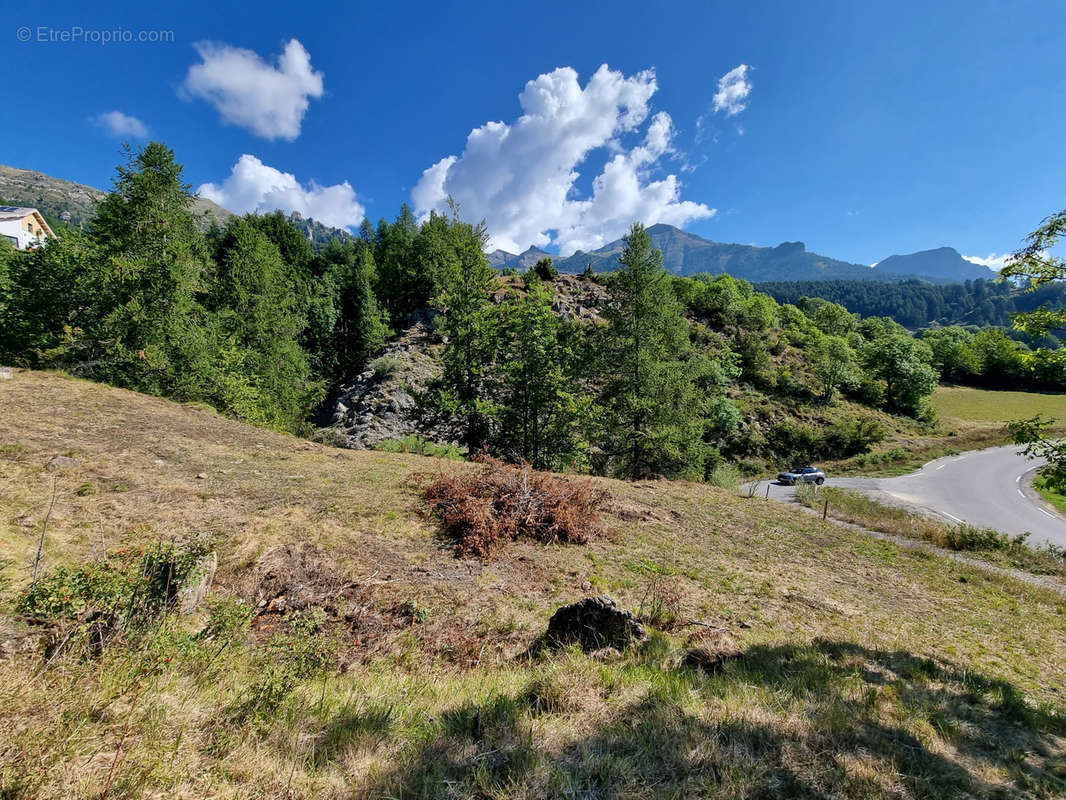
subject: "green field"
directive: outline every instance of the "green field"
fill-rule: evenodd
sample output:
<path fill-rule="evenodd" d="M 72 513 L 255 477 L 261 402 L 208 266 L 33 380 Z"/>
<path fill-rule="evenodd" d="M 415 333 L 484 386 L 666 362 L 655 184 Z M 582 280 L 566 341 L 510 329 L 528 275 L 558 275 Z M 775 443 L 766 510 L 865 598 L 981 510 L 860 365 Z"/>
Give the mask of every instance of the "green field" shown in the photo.
<path fill-rule="evenodd" d="M 932 396 L 932 404 L 940 417 L 979 423 L 1005 423 L 1011 420 L 1029 418 L 1038 415 L 1055 418 L 1060 425 L 1066 423 L 1066 394 L 1059 394 L 979 389 L 967 387 L 954 387 L 940 386 Z"/>

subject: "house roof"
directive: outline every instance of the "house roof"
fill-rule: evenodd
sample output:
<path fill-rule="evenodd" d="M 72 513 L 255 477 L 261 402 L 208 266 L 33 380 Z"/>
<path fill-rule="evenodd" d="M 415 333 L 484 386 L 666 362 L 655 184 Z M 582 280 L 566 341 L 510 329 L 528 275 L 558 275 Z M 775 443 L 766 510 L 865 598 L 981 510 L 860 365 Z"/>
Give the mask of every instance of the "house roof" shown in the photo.
<path fill-rule="evenodd" d="M 28 215 L 38 213 L 37 209 L 29 207 L 0 206 L 0 219 L 20 219 Z"/>
<path fill-rule="evenodd" d="M 49 236 L 55 235 L 43 216 L 36 208 L 28 207 L 0 206 L 0 221 L 16 219 L 22 219 L 30 215 L 35 216 L 37 221 Z"/>

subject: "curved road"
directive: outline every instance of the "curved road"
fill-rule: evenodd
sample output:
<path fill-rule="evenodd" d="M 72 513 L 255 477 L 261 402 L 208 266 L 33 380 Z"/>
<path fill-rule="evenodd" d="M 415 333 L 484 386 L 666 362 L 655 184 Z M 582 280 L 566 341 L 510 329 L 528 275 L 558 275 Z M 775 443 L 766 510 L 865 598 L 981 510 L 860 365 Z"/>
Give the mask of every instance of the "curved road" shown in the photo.
<path fill-rule="evenodd" d="M 829 478 L 826 485 L 858 490 L 873 495 L 880 495 L 882 500 L 932 511 L 951 520 L 994 529 L 1011 534 L 1030 533 L 1029 544 L 1036 546 L 1049 542 L 1066 548 L 1066 520 L 1046 508 L 1029 486 L 1032 471 L 1042 465 L 1042 461 L 1028 459 L 1018 453 L 1018 446 L 1004 446 L 950 456 L 927 463 L 917 473 L 891 478 Z M 786 500 L 792 496 L 792 487 L 771 484 L 770 497 Z"/>

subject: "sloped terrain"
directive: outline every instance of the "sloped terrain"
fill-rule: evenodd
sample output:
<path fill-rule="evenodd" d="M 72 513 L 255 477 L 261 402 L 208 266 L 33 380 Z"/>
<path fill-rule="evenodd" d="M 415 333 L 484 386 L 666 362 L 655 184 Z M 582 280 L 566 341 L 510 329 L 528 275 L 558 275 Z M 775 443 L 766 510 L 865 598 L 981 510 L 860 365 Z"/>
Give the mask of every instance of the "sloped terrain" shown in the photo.
<path fill-rule="evenodd" d="M 411 476 L 467 467 L 411 455 L 341 450 L 234 423 L 216 413 L 53 374 L 18 372 L 0 384 L 0 552 L 6 560 L 0 608 L 0 794 L 5 797 L 923 797 L 1053 797 L 1066 793 L 1066 598 L 922 552 L 904 549 L 772 503 L 688 482 L 593 482 L 608 493 L 605 521 L 612 533 L 583 545 L 508 544 L 492 561 L 462 557 L 425 513 Z M 242 598 L 255 614 L 248 635 L 217 644 L 204 609 L 173 619 L 151 640 L 118 640 L 96 657 L 46 656 L 35 648 L 34 628 L 13 613 L 15 597 L 28 583 L 43 528 L 43 572 L 200 533 L 212 536 L 218 565 L 209 597 Z M 556 607 L 601 592 L 641 615 L 652 631 L 646 644 L 621 653 L 568 650 L 533 658 L 528 654 Z M 338 620 L 334 666 L 272 694 L 263 687 L 300 640 L 291 613 L 316 608 Z M 740 655 L 708 669 L 680 658 L 686 647 L 721 647 L 723 640 Z"/>
<path fill-rule="evenodd" d="M 57 220 L 64 211 L 71 213 L 71 224 L 80 225 L 89 221 L 95 212 L 96 204 L 106 196 L 107 192 L 89 186 L 53 177 L 38 171 L 0 165 L 0 199 L 8 203 L 38 208 L 43 214 Z M 196 197 L 193 207 L 195 214 L 204 216 L 208 224 L 212 219 L 223 225 L 232 215 L 230 211 L 205 198 Z"/>

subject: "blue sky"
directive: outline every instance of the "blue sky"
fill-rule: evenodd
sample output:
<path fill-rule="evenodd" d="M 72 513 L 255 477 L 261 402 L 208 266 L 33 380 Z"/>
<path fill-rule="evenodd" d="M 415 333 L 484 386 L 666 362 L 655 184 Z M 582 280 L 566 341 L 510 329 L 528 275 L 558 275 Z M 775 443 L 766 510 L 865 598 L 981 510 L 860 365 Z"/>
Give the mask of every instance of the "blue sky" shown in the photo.
<path fill-rule="evenodd" d="M 248 5 L 112 3 L 92 8 L 62 2 L 8 17 L 3 59 L 27 90 L 18 109 L 9 106 L 0 130 L 0 162 L 107 188 L 123 141 L 161 140 L 174 148 L 190 183 L 238 210 L 286 205 L 337 222 L 393 216 L 405 200 L 425 211 L 452 193 L 469 215 L 487 218 L 495 243 L 514 249 L 534 244 L 565 251 L 615 238 L 633 215 L 673 222 L 712 240 L 768 245 L 802 239 L 812 251 L 867 264 L 891 255 L 949 244 L 970 257 L 1009 252 L 1045 215 L 1066 205 L 1066 82 L 1062 2 L 970 3 L 663 3 L 650 11 L 647 3 L 429 4 L 336 3 Z M 79 26 L 86 31 L 171 31 L 169 42 L 42 41 Z"/>

